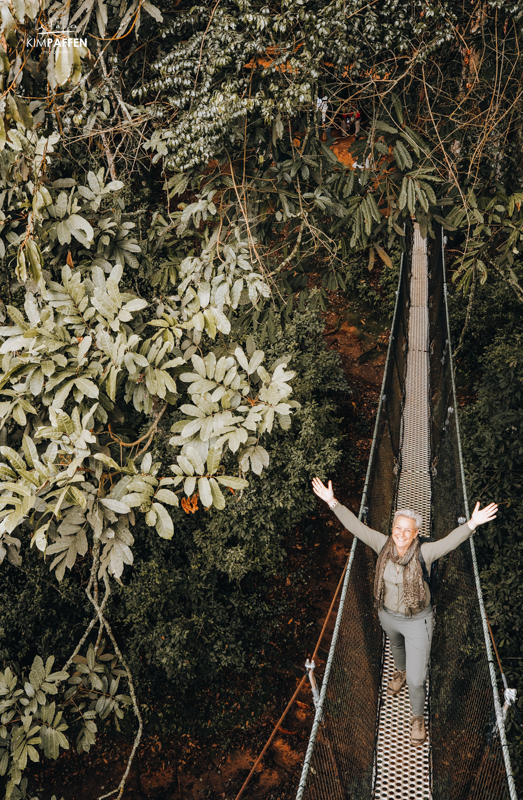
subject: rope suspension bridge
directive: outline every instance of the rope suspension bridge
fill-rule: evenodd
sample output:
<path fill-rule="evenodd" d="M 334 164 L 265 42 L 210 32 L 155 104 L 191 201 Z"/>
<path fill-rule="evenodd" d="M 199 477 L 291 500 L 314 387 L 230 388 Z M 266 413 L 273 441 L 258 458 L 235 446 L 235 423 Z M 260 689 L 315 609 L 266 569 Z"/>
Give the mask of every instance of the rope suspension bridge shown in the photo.
<path fill-rule="evenodd" d="M 484 610 L 473 537 L 439 561 L 437 608 L 430 668 L 430 689 L 424 713 L 429 734 L 424 746 L 412 747 L 409 737 L 410 706 L 406 686 L 396 698 L 387 697 L 386 687 L 394 669 L 391 652 L 373 608 L 374 558 L 369 548 L 355 538 L 345 571 L 332 641 L 319 692 L 315 699 L 316 712 L 297 793 L 298 800 L 517 800 L 497 686 L 487 620 Z M 412 508 L 424 517 L 420 537 L 431 535 L 436 541 L 469 518 L 458 422 L 449 327 L 442 234 L 427 246 L 416 225 L 412 245 L 402 260 L 395 309 L 378 411 L 359 517 L 372 528 L 388 533 L 395 508 Z"/>

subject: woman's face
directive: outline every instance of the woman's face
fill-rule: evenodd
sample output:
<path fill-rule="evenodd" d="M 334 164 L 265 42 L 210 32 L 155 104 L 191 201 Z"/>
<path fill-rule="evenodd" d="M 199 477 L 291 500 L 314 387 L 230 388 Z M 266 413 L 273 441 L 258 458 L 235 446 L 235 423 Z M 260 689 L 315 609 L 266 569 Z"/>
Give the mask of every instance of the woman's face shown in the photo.
<path fill-rule="evenodd" d="M 415 521 L 408 517 L 399 516 L 394 524 L 392 531 L 392 537 L 395 543 L 397 551 L 400 556 L 404 555 L 417 535 L 418 531 L 415 526 Z"/>

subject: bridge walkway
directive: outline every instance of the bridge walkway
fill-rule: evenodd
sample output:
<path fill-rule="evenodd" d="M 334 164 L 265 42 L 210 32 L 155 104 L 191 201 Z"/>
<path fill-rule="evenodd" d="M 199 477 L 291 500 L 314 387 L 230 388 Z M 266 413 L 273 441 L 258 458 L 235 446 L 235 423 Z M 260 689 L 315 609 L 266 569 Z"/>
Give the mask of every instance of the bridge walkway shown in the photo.
<path fill-rule="evenodd" d="M 396 507 L 412 509 L 421 514 L 423 521 L 420 535 L 430 535 L 431 505 L 429 406 L 428 270 L 426 242 L 416 229 L 414 235 L 410 288 L 410 308 L 408 328 L 408 349 L 402 424 L 401 465 Z M 376 757 L 376 770 L 374 796 L 376 800 L 430 800 L 429 737 L 423 746 L 413 747 L 410 742 L 410 703 L 406 685 L 396 697 L 387 696 L 386 687 L 395 669 L 389 643 L 387 639 L 382 674 Z M 430 735 L 427 702 L 425 709 L 426 727 Z"/>

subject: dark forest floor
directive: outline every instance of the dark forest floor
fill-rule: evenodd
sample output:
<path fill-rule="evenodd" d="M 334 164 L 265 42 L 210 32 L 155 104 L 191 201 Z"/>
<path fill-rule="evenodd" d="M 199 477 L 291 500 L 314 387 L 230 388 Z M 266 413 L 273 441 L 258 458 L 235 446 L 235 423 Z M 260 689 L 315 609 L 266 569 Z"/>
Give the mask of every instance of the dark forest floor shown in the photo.
<path fill-rule="evenodd" d="M 124 800 L 234 800 L 299 682 L 305 661 L 313 652 L 350 549 L 352 538 L 323 505 L 318 502 L 317 513 L 318 527 L 323 531 L 322 540 L 312 548 L 303 546 L 299 529 L 288 547 L 288 557 L 274 588 L 275 593 L 285 599 L 291 613 L 282 628 L 288 628 L 279 647 L 285 667 L 265 675 L 272 687 L 272 701 L 261 716 L 252 719 L 247 729 L 229 733 L 226 742 L 217 735 L 208 739 L 144 737 L 135 758 L 123 795 Z M 348 439 L 357 451 L 360 464 L 357 474 L 339 474 L 333 476 L 338 498 L 357 512 L 371 443 L 385 360 L 388 332 L 378 314 L 367 313 L 337 294 L 331 297 L 331 310 L 325 314 L 325 338 L 328 347 L 339 351 L 348 383 L 352 390 L 341 410 Z M 57 762 L 36 765 L 30 780 L 30 790 L 43 800 L 49 800 L 52 794 L 65 800 L 93 800 L 113 791 L 121 779 L 130 749 L 129 741 L 101 735 L 91 754 L 64 753 Z M 244 793 L 245 800 L 290 800 L 295 796 L 314 712 L 310 687 L 305 684 Z M 317 671 L 320 678 L 328 651 L 335 619 L 333 614 L 323 637 L 317 661 Z M 302 580 L 293 583 L 293 573 L 298 572 L 310 575 L 305 594 Z"/>

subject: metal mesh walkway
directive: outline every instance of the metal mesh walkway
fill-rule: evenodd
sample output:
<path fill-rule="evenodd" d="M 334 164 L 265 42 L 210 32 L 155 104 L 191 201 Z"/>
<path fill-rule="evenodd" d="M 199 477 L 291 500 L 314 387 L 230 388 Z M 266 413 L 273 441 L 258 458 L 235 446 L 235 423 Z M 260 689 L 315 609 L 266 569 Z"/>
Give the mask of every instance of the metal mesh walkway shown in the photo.
<path fill-rule="evenodd" d="M 401 452 L 401 469 L 396 504 L 397 508 L 410 508 L 422 515 L 421 535 L 430 535 L 431 494 L 430 465 L 430 439 L 428 331 L 428 286 L 426 241 L 422 239 L 416 226 L 412 256 L 412 270 L 410 286 L 410 308 L 408 334 L 409 349 L 407 359 Z"/>
<path fill-rule="evenodd" d="M 382 682 L 382 703 L 380 707 L 378 735 L 376 753 L 376 775 L 373 799 L 378 800 L 427 800 L 431 799 L 429 760 L 429 741 L 421 746 L 413 747 L 410 742 L 410 719 L 411 715 L 410 702 L 406 685 L 396 697 L 386 695 L 386 686 L 394 673 L 394 664 L 388 640 L 386 646 Z M 427 703 L 424 710 L 427 717 Z"/>
<path fill-rule="evenodd" d="M 408 331 L 409 350 L 407 358 L 402 434 L 401 465 L 396 507 L 411 509 L 421 514 L 423 519 L 421 534 L 428 535 L 430 531 L 431 489 L 430 471 L 428 321 L 427 311 L 428 299 L 427 256 L 426 241 L 422 239 L 416 226 L 412 256 L 412 269 L 410 285 L 410 309 Z M 394 661 L 387 640 L 383 669 L 376 755 L 376 780 L 374 797 L 378 800 L 430 800 L 429 739 L 421 746 L 413 747 L 410 742 L 410 699 L 405 685 L 397 697 L 388 697 L 386 689 L 394 671 Z M 427 731 L 428 730 L 427 703 L 425 709 Z"/>

